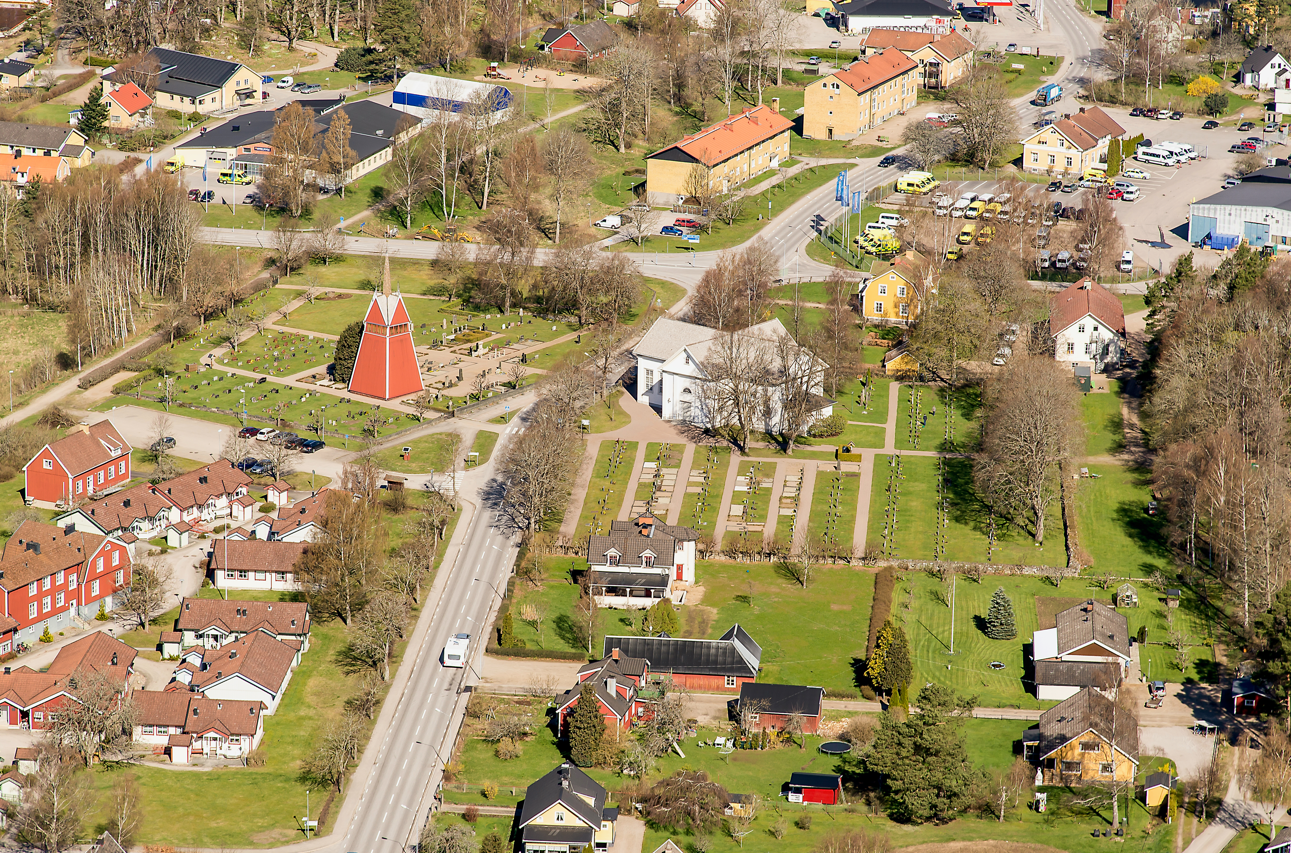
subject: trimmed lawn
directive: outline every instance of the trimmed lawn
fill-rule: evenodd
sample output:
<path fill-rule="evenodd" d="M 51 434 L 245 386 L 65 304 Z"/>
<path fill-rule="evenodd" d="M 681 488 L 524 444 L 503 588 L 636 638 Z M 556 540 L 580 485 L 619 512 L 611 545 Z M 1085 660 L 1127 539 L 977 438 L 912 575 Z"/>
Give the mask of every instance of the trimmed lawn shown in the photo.
<path fill-rule="evenodd" d="M 479 453 L 474 464 L 483 465 L 488 462 L 499 437 L 499 433 L 481 429 L 476 435 L 470 452 Z"/>
<path fill-rule="evenodd" d="M 258 373 L 279 377 L 291 376 L 307 370 L 320 370 L 331 363 L 335 350 L 335 342 L 312 334 L 267 329 L 240 344 L 237 353 L 221 359 L 222 363 L 228 364 Z"/>
<path fill-rule="evenodd" d="M 583 505 L 576 531 L 576 539 L 580 540 L 587 535 L 608 530 L 609 522 L 617 518 L 632 475 L 638 443 L 617 440 L 602 442 L 587 491 L 583 496 Z"/>
<path fill-rule="evenodd" d="M 769 289 L 769 297 L 778 300 L 792 301 L 796 290 L 802 302 L 824 304 L 828 302 L 827 282 L 808 282 L 779 285 Z"/>
<path fill-rule="evenodd" d="M 805 331 L 821 327 L 827 315 L 826 309 L 821 307 L 809 307 L 805 306 L 799 311 L 800 329 L 796 337 L 801 339 Z M 773 309 L 773 316 L 779 319 L 785 326 L 791 335 L 795 334 L 793 319 L 794 310 L 792 304 L 776 304 Z"/>
<path fill-rule="evenodd" d="M 444 472 L 455 466 L 457 453 L 460 448 L 460 437 L 455 433 L 439 433 L 410 440 L 407 444 L 382 450 L 376 456 L 377 461 L 384 470 L 410 474 L 426 474 L 435 471 Z M 401 451 L 402 446 L 412 447 L 409 461 L 404 461 Z"/>
<path fill-rule="evenodd" d="M 886 429 L 880 425 L 850 423 L 839 436 L 828 439 L 828 443 L 839 446 L 849 443 L 858 448 L 883 448 Z"/>
<path fill-rule="evenodd" d="M 1115 380 L 1107 380 L 1108 389 L 1106 393 L 1089 393 L 1082 395 L 1081 406 L 1086 435 L 1085 456 L 1111 456 L 1121 451 L 1124 447 L 1124 430 L 1120 394 L 1120 383 Z"/>
<path fill-rule="evenodd" d="M 860 378 L 841 384 L 836 395 L 835 411 L 846 415 L 851 422 L 885 425 L 887 421 L 890 391 L 892 380 L 884 376 L 871 376 Z M 867 401 L 864 392 L 868 382 L 870 389 Z"/>
<path fill-rule="evenodd" d="M 585 428 L 588 433 L 596 434 L 618 430 L 628 425 L 632 419 L 622 407 L 623 397 L 627 394 L 626 390 L 619 389 L 609 394 L 604 401 L 594 403 L 584 414 L 584 419 L 589 422 Z"/>
<path fill-rule="evenodd" d="M 973 483 L 971 458 L 946 458 L 947 474 L 948 524 L 944 531 L 944 560 L 978 562 L 989 560 L 994 563 L 1061 566 L 1067 564 L 1059 504 L 1055 501 L 1047 514 L 1045 543 L 1041 548 L 1034 545 L 1030 533 L 1019 530 L 1002 518 L 995 518 L 996 537 L 993 554 L 989 553 L 990 511 L 977 495 Z M 937 503 L 938 459 L 933 457 L 902 457 L 897 504 L 893 557 L 911 559 L 932 559 L 938 518 Z M 879 547 L 883 541 L 889 475 L 893 471 L 889 456 L 876 459 L 867 540 Z"/>
<path fill-rule="evenodd" d="M 539 587 L 517 581 L 511 611 L 513 618 L 515 636 L 523 640 L 528 648 L 567 651 L 588 651 L 585 642 L 580 642 L 574 619 L 576 606 L 581 594 L 580 587 L 573 582 L 571 569 L 586 569 L 586 557 L 562 557 L 549 557 L 544 560 L 545 580 Z M 600 650 L 604 633 L 619 633 L 618 616 L 634 612 L 603 609 L 600 613 L 592 647 Z"/>
<path fill-rule="evenodd" d="M 1147 310 L 1145 298 L 1143 294 L 1117 294 L 1117 298 L 1121 301 L 1124 313 L 1127 316 Z"/>
<path fill-rule="evenodd" d="M 775 476 L 777 466 L 754 459 L 750 459 L 739 462 L 737 479 L 732 498 L 732 508 L 738 505 L 744 505 L 743 520 L 747 523 L 765 523 L 768 515 L 770 497 L 773 486 L 771 482 Z"/>
<path fill-rule="evenodd" d="M 1106 464 L 1086 466 L 1095 477 L 1077 480 L 1077 515 L 1080 544 L 1089 554 L 1096 569 L 1105 572 L 1149 575 L 1154 570 L 1167 571 L 1172 561 L 1165 539 L 1165 520 L 1163 515 L 1147 516 L 1147 503 L 1151 498 L 1150 471 Z"/>
<path fill-rule="evenodd" d="M 951 391 L 940 387 L 913 385 L 902 386 L 899 411 L 896 423 L 896 449 L 901 450 L 934 450 L 944 452 L 966 452 L 976 438 L 973 418 L 980 404 L 980 388 L 969 386 Z M 953 408 L 954 417 L 947 432 L 947 412 Z M 912 400 L 916 405 L 912 412 Z"/>
<path fill-rule="evenodd" d="M 1004 62 L 997 66 L 1002 72 L 1010 98 L 1016 98 L 1034 91 L 1063 65 L 1064 58 L 1055 56 L 1037 56 L 1014 54 L 1007 54 Z M 1024 70 L 1016 71 L 1010 67 L 1015 64 L 1026 66 Z"/>
<path fill-rule="evenodd" d="M 824 542 L 830 553 L 850 554 L 860 485 L 860 474 L 853 472 L 841 473 L 818 469 L 814 485 L 810 512 L 808 534 L 816 542 Z"/>
<path fill-rule="evenodd" d="M 678 483 L 678 489 L 684 489 L 679 523 L 696 529 L 702 533 L 711 534 L 719 512 L 731 451 L 729 447 L 696 447 L 692 461 L 691 474 L 702 472 L 704 478 L 702 484 L 693 484 L 689 480 L 684 484 Z"/>
<path fill-rule="evenodd" d="M 1261 824 L 1241 831 L 1224 849 L 1224 853 L 1261 853 L 1265 846 L 1270 840 L 1271 831 L 1269 826 Z"/>
<path fill-rule="evenodd" d="M 1007 770 L 1013 762 L 1015 755 L 1014 744 L 1021 741 L 1023 734 L 1033 723 L 1025 721 L 988 719 L 968 719 L 962 723 L 969 760 L 976 766 L 989 770 Z M 1020 748 L 1015 752 L 1020 756 Z"/>
<path fill-rule="evenodd" d="M 311 228 L 325 213 L 333 214 L 346 220 L 343 227 L 349 232 L 357 234 L 361 223 L 350 221 L 354 215 L 381 201 L 386 195 L 384 166 L 347 185 L 344 198 L 337 194 L 320 199 L 312 208 L 304 212 L 299 221 L 302 228 Z M 202 225 L 209 227 L 238 228 L 259 230 L 275 228 L 282 214 L 276 210 L 261 211 L 251 205 L 239 203 L 250 188 L 231 186 L 211 186 L 221 203 L 211 205 L 209 210 L 202 213 Z M 254 238 L 249 235 L 247 240 L 254 243 Z"/>

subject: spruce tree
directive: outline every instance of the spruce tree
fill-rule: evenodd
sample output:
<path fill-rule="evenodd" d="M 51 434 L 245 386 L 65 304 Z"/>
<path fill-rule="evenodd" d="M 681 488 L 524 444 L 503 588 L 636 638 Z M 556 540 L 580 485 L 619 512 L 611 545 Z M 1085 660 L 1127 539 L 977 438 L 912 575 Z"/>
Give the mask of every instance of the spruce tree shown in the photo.
<path fill-rule="evenodd" d="M 508 853 L 509 847 L 498 832 L 493 831 L 485 835 L 480 845 L 479 849 L 480 853 Z"/>
<path fill-rule="evenodd" d="M 584 767 L 591 766 L 595 761 L 600 749 L 605 727 L 604 719 L 601 714 L 594 686 L 590 680 L 583 684 L 577 703 L 569 719 L 569 728 L 570 758 L 577 766 Z"/>
<path fill-rule="evenodd" d="M 91 90 L 81 109 L 81 115 L 77 126 L 79 131 L 89 140 L 93 140 L 106 130 L 110 107 L 103 100 L 103 87 L 101 82 Z"/>
<path fill-rule="evenodd" d="M 363 332 L 364 326 L 362 322 L 355 322 L 344 328 L 337 341 L 334 357 L 333 370 L 333 375 L 336 381 L 348 382 L 351 378 Z"/>
<path fill-rule="evenodd" d="M 643 620 L 643 628 L 648 635 L 655 636 L 665 633 L 675 637 L 681 632 L 677 612 L 670 600 L 665 598 L 660 600 L 646 611 Z"/>
<path fill-rule="evenodd" d="M 1017 634 L 1015 616 L 1012 601 L 1002 587 L 998 587 L 993 595 L 986 619 L 986 633 L 989 638 L 1000 640 L 1011 640 L 1016 638 Z"/>
<path fill-rule="evenodd" d="M 503 617 L 501 626 L 499 632 L 499 645 L 503 648 L 512 648 L 523 647 L 524 643 L 516 638 L 514 632 L 514 621 L 512 613 L 509 610 Z"/>
<path fill-rule="evenodd" d="M 913 667 L 908 639 L 904 630 L 899 624 L 892 622 L 892 641 L 887 653 L 883 687 L 889 691 L 899 691 L 904 694 L 913 678 Z"/>

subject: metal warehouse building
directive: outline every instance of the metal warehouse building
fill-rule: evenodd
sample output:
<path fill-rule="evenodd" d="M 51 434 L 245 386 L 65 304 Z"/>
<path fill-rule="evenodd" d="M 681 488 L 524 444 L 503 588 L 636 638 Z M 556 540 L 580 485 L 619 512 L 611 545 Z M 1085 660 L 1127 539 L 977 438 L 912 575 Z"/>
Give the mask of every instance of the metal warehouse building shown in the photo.
<path fill-rule="evenodd" d="M 1291 167 L 1282 165 L 1264 168 L 1246 176 L 1240 184 L 1193 203 L 1190 207 L 1189 243 L 1231 249 L 1245 239 L 1253 247 L 1271 246 L 1280 251 L 1291 251 Z"/>
<path fill-rule="evenodd" d="M 512 102 L 512 93 L 504 87 L 492 84 L 416 73 L 409 73 L 400 80 L 393 93 L 393 108 L 423 120 L 443 111 L 459 113 L 473 101 L 487 103 L 499 118 L 509 110 Z"/>

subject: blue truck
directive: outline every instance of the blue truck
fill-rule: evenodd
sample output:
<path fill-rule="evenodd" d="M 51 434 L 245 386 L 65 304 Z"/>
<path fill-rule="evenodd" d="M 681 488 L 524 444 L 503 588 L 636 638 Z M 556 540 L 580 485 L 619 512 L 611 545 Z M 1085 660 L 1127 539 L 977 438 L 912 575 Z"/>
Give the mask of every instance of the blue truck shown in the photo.
<path fill-rule="evenodd" d="M 1047 106 L 1056 102 L 1062 98 L 1063 90 L 1061 86 L 1051 83 L 1040 87 L 1036 93 L 1033 103 L 1038 106 Z"/>

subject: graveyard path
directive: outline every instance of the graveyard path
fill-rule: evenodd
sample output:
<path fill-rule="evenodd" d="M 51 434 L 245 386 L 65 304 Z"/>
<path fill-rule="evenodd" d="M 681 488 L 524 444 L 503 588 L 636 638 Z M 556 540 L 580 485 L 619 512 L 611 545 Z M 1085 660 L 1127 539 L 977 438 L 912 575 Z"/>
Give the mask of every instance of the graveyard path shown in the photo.
<path fill-rule="evenodd" d="M 892 382 L 889 387 L 889 396 L 887 414 L 887 419 L 885 425 L 885 440 L 883 450 L 885 454 L 895 452 L 896 429 L 899 412 L 900 389 L 903 385 L 899 382 Z"/>
<path fill-rule="evenodd" d="M 779 504 L 783 493 L 786 476 L 789 472 L 788 467 L 777 463 L 770 494 L 767 519 L 763 531 L 765 543 L 772 543 L 774 539 L 779 516 Z"/>
<path fill-rule="evenodd" d="M 590 485 L 603 437 L 599 435 L 587 436 L 583 460 L 573 486 L 571 494 L 581 496 L 581 500 L 570 500 L 559 531 L 559 536 L 566 540 L 572 540 L 575 535 L 578 522 L 584 505 L 589 496 Z"/>
<path fill-rule="evenodd" d="M 666 518 L 667 523 L 671 525 L 679 524 L 684 501 L 689 488 L 689 475 L 694 462 L 694 452 L 697 446 L 691 443 L 686 443 L 683 448 L 682 456 L 678 466 L 672 498 Z"/>
<path fill-rule="evenodd" d="M 714 551 L 720 551 L 721 543 L 727 526 L 727 522 L 738 476 L 739 465 L 743 458 L 738 453 L 732 452 L 730 456 L 717 517 L 715 521 L 713 533 L 713 547 Z"/>
<path fill-rule="evenodd" d="M 803 476 L 800 486 L 798 515 L 802 522 L 796 525 L 791 547 L 795 551 L 801 549 L 806 539 L 810 526 L 810 515 L 812 508 L 816 475 L 819 466 L 813 465 L 806 465 L 803 470 Z"/>
<path fill-rule="evenodd" d="M 863 453 L 859 468 L 860 472 L 860 481 L 853 536 L 853 553 L 864 557 L 867 544 L 867 532 L 874 472 L 877 451 L 867 451 Z"/>

